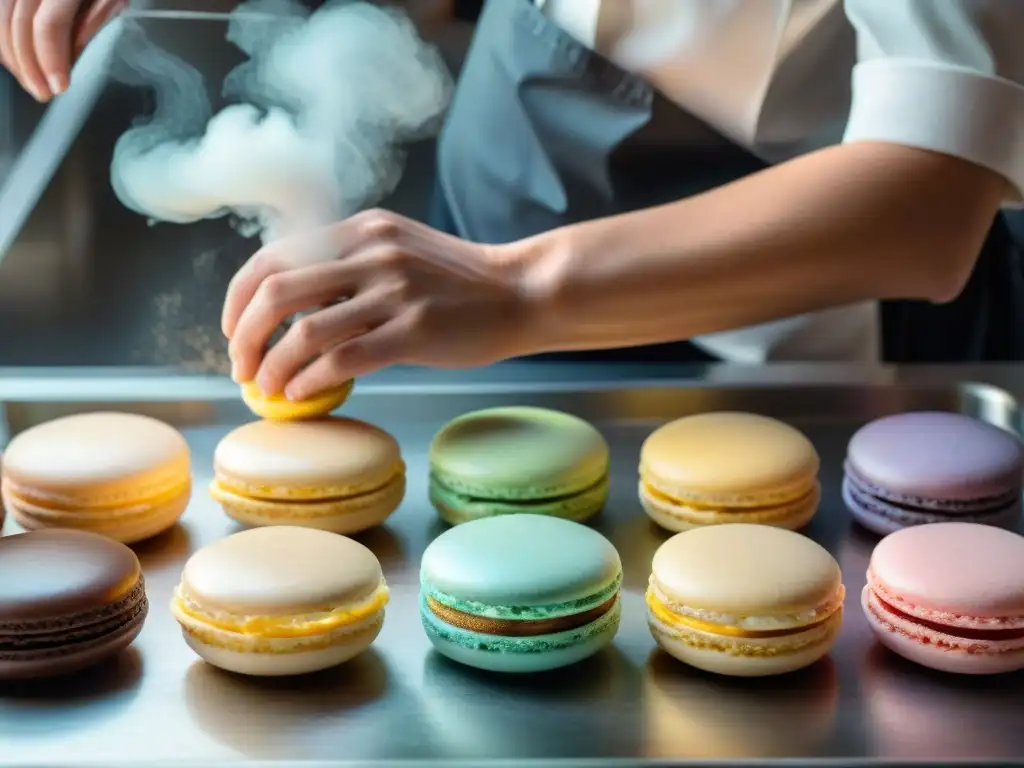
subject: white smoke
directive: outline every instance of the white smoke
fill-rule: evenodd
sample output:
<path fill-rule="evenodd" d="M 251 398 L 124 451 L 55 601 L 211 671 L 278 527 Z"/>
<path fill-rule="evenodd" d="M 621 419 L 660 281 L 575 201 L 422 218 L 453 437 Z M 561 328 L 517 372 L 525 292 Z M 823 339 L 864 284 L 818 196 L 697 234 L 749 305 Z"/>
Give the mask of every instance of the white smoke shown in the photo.
<path fill-rule="evenodd" d="M 203 75 L 194 67 L 137 37 L 126 46 L 119 80 L 156 89 L 156 109 L 152 118 L 129 129 L 115 144 L 110 179 L 118 199 L 130 209 L 158 221 L 185 223 L 232 214 L 246 235 L 259 234 L 264 242 L 343 218 L 389 194 L 398 184 L 404 161 L 403 145 L 434 133 L 451 96 L 452 80 L 437 50 L 423 41 L 405 13 L 369 3 L 340 0 L 311 13 L 296 0 L 249 0 L 232 13 L 226 38 L 249 57 L 225 78 L 224 95 L 232 104 L 213 116 Z"/>

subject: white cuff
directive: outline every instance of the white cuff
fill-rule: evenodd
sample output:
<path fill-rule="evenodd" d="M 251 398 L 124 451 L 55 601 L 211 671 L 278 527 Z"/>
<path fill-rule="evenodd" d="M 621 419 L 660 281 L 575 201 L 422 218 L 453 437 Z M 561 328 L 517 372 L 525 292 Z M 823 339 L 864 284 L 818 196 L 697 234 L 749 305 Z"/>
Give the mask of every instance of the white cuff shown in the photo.
<path fill-rule="evenodd" d="M 1024 87 L 1001 77 L 983 74 L 971 69 L 933 62 L 886 59 L 875 59 L 857 64 L 853 73 L 853 101 L 843 142 L 864 140 L 881 141 L 916 147 L 962 158 L 997 172 L 1008 179 L 1007 202 L 1018 203 L 1024 200 Z"/>

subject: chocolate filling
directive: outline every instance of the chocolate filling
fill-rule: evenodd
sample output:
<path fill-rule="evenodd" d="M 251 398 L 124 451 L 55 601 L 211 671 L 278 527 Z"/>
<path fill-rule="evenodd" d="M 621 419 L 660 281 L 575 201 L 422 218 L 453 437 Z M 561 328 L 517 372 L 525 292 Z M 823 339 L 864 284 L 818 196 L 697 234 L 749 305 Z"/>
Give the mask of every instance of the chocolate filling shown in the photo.
<path fill-rule="evenodd" d="M 433 614 L 449 625 L 462 629 L 479 633 L 512 637 L 527 637 L 558 633 L 575 629 L 597 620 L 611 609 L 617 598 L 617 593 L 600 605 L 585 612 L 550 619 L 524 620 L 497 619 L 469 614 L 444 605 L 430 597 L 426 598 L 427 605 Z"/>
<path fill-rule="evenodd" d="M 991 630 L 952 626 L 922 619 L 907 613 L 887 602 L 877 593 L 877 592 L 873 592 L 875 597 L 884 610 L 896 617 L 930 630 L 951 636 L 967 640 L 994 641 L 1024 639 L 1024 628 L 995 629 Z"/>

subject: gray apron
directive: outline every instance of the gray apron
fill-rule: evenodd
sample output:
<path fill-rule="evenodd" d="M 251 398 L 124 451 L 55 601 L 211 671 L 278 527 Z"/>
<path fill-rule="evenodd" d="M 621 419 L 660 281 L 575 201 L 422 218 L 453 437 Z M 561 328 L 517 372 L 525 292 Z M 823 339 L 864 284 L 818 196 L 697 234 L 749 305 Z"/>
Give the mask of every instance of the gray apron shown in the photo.
<path fill-rule="evenodd" d="M 438 181 L 430 224 L 476 243 L 506 243 L 569 224 L 670 202 L 712 189 L 767 167 L 765 163 L 657 93 L 649 84 L 597 54 L 549 20 L 531 0 L 490 0 L 485 2 L 438 147 Z M 999 219 L 971 285 L 960 300 L 937 309 L 923 302 L 895 302 L 883 308 L 883 345 L 888 359 L 904 362 L 931 359 L 1016 359 L 1024 348 L 1021 332 L 1002 340 L 999 334 L 1022 312 L 1024 289 L 1007 298 L 1007 272 L 1020 268 L 1021 260 Z M 688 341 L 629 350 L 558 354 L 560 358 L 707 361 L 711 358 Z M 1002 291 L 993 310 L 991 296 L 994 288 Z"/>

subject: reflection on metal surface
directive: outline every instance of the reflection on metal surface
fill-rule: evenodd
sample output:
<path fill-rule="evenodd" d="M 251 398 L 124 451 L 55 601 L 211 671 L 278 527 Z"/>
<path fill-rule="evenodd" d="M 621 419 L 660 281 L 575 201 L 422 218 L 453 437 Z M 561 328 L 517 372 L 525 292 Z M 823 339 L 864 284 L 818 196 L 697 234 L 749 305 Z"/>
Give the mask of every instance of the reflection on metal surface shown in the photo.
<path fill-rule="evenodd" d="M 931 408 L 960 410 L 1009 425 L 1019 420 L 1015 398 L 991 385 L 956 385 L 955 373 L 921 376 L 916 385 L 699 387 L 697 381 L 601 384 L 581 371 L 547 387 L 513 383 L 526 366 L 496 371 L 489 395 L 470 384 L 417 388 L 406 383 L 358 386 L 344 412 L 375 422 L 397 435 L 410 471 L 407 499 L 386 526 L 356 537 L 378 554 L 393 593 L 382 632 L 371 654 L 335 671 L 298 680 L 264 681 L 229 675 L 207 667 L 190 652 L 166 606 L 186 558 L 198 548 L 239 529 L 205 496 L 215 444 L 234 424 L 251 419 L 232 385 L 219 379 L 157 377 L 111 380 L 111 398 L 99 397 L 101 376 L 75 398 L 55 380 L 34 390 L 0 374 L 0 398 L 14 432 L 66 412 L 113 406 L 156 415 L 183 428 L 193 450 L 195 497 L 180 526 L 138 548 L 154 608 L 136 645 L 138 673 L 100 670 L 68 680 L 26 704 L 25 692 L 0 688 L 0 728 L 5 763 L 60 765 L 81 756 L 106 764 L 243 758 L 293 764 L 307 760 L 353 760 L 362 765 L 416 759 L 433 765 L 460 758 L 475 764 L 499 760 L 595 758 L 615 764 L 671 759 L 761 758 L 843 760 L 911 758 L 933 763 L 958 756 L 978 762 L 1018 759 L 1024 754 L 1024 733 L 1016 723 L 1024 706 L 1024 679 L 1018 674 L 998 680 L 967 681 L 911 667 L 877 648 L 857 603 L 875 538 L 852 524 L 838 494 L 845 443 L 862 422 L 892 411 Z M 508 678 L 467 669 L 436 656 L 421 629 L 418 612 L 418 564 L 423 549 L 443 529 L 426 498 L 426 448 L 443 421 L 467 409 L 503 403 L 535 404 L 572 411 L 596 423 L 612 446 L 612 493 L 595 526 L 615 544 L 624 563 L 623 625 L 613 647 L 578 666 L 535 677 Z M 848 591 L 843 631 L 830 659 L 793 676 L 759 681 L 717 678 L 686 668 L 657 652 L 646 626 L 643 598 L 653 552 L 668 537 L 645 517 L 636 499 L 636 465 L 641 442 L 660 421 L 709 408 L 738 408 L 783 418 L 806 430 L 822 456 L 823 501 L 818 515 L 805 532 L 837 555 Z"/>
<path fill-rule="evenodd" d="M 644 670 L 643 704 L 645 711 L 643 754 L 653 757 L 712 759 L 737 758 L 791 758 L 814 757 L 825 752 L 833 736 L 839 700 L 839 684 L 834 661 L 828 657 L 806 669 L 784 677 L 760 679 L 733 679 L 718 677 L 687 668 L 663 652 L 653 651 Z"/>

